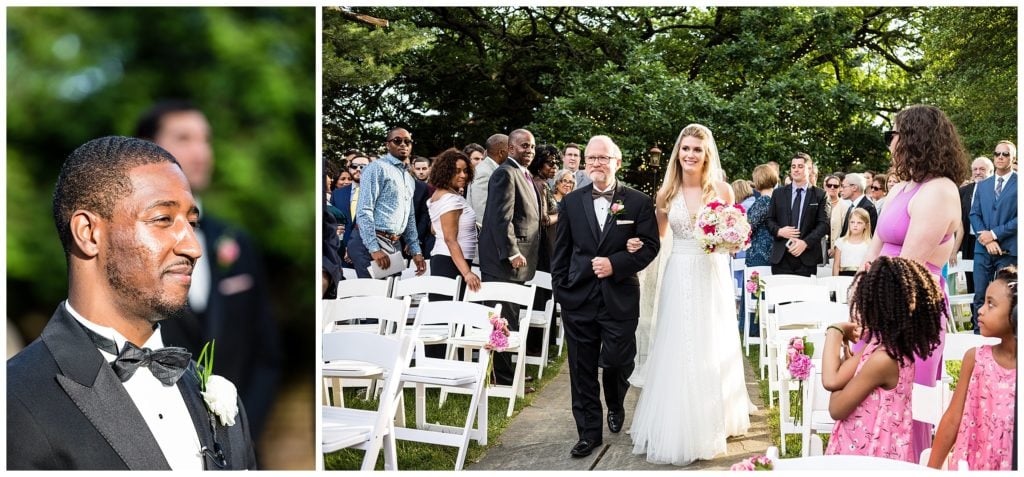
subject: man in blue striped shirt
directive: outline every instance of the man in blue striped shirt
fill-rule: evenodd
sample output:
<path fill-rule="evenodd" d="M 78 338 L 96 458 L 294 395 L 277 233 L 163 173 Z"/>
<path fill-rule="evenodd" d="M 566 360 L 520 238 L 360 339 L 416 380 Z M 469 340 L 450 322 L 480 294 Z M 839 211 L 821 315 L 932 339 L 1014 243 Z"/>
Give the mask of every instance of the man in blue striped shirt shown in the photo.
<path fill-rule="evenodd" d="M 379 241 L 392 242 L 398 248 L 399 237 L 407 245 L 416 265 L 418 276 L 426 270 L 426 263 L 422 255 L 417 234 L 413 205 L 414 179 L 408 172 L 404 163 L 411 155 L 413 142 L 410 133 L 402 128 L 393 128 L 387 133 L 386 146 L 388 153 L 365 167 L 362 173 L 360 192 L 356 207 L 356 230 L 361 240 L 355 240 L 350 244 L 349 255 L 360 278 L 371 278 L 368 269 L 371 259 L 384 269 L 390 266 L 389 256 L 381 247 Z"/>

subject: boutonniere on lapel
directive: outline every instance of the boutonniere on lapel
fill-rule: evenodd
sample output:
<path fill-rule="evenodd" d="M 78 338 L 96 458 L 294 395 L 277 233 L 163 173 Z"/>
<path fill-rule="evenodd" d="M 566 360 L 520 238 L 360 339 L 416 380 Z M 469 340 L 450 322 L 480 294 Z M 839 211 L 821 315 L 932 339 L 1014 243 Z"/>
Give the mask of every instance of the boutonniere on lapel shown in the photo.
<path fill-rule="evenodd" d="M 218 239 L 216 246 L 217 264 L 223 269 L 227 269 L 237 261 L 240 255 L 240 247 L 237 240 L 231 235 L 224 235 Z"/>
<path fill-rule="evenodd" d="M 217 420 L 223 426 L 233 426 L 238 413 L 237 396 L 237 390 L 233 383 L 223 377 L 212 374 L 214 359 L 215 340 L 205 344 L 197 361 L 201 395 L 210 415 L 210 424 L 213 437 L 213 450 L 203 446 L 201 452 L 211 458 L 221 469 L 227 464 L 220 444 L 217 438 Z"/>
<path fill-rule="evenodd" d="M 611 217 L 617 217 L 625 211 L 625 207 L 621 199 L 611 205 L 609 209 L 608 215 Z"/>

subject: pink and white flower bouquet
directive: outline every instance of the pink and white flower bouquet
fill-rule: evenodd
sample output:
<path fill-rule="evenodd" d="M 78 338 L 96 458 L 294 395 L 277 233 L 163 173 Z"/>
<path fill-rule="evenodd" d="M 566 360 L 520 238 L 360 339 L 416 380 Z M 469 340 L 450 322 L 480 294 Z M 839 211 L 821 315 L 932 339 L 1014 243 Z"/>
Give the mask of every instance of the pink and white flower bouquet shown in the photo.
<path fill-rule="evenodd" d="M 489 313 L 488 318 L 492 326 L 492 330 L 489 336 L 488 342 L 484 343 L 484 349 L 491 353 L 486 380 L 486 386 L 490 386 L 494 381 L 491 376 L 493 372 L 493 352 L 503 352 L 509 345 L 508 338 L 510 334 L 507 320 L 493 313 Z"/>
<path fill-rule="evenodd" d="M 716 199 L 705 206 L 698 215 L 695 225 L 697 239 L 706 253 L 735 253 L 750 247 L 751 227 L 745 215 L 746 211 L 740 204 L 728 205 Z"/>
<path fill-rule="evenodd" d="M 813 356 L 814 348 L 813 343 L 807 342 L 805 337 L 795 337 L 790 340 L 787 350 L 787 370 L 792 378 L 799 382 L 797 393 L 791 414 L 795 423 L 799 424 L 802 422 L 803 404 L 803 384 L 810 376 L 813 365 L 811 357 Z"/>

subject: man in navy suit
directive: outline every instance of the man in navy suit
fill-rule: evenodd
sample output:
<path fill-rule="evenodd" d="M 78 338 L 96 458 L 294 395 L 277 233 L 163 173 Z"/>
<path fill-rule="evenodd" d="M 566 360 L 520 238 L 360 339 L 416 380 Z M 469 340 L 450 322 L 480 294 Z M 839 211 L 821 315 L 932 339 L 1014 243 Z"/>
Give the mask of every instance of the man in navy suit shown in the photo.
<path fill-rule="evenodd" d="M 813 164 L 809 154 L 799 152 L 792 157 L 790 175 L 792 183 L 783 187 L 772 194 L 767 223 L 768 229 L 774 238 L 770 260 L 773 274 L 792 274 L 808 276 L 815 276 L 818 261 L 821 256 L 821 238 L 829 232 L 829 223 L 825 212 L 826 192 L 809 182 L 809 174 Z"/>
<path fill-rule="evenodd" d="M 975 295 L 972 310 L 972 318 L 975 334 L 979 334 L 977 318 L 977 310 L 984 303 L 986 288 L 998 269 L 1017 263 L 1017 175 L 1012 168 L 1016 157 L 1016 149 L 1014 144 L 1008 141 L 1000 141 L 996 146 L 993 158 L 995 172 L 993 176 L 977 183 L 974 202 L 971 209 L 970 220 L 977 237 L 974 252 L 974 277 Z"/>
<path fill-rule="evenodd" d="M 353 178 L 353 182 L 349 185 L 336 190 L 332 193 L 331 204 L 342 212 L 344 231 L 340 241 L 344 249 L 343 256 L 343 266 L 351 269 L 352 261 L 349 256 L 348 243 L 354 231 L 356 202 L 358 198 L 362 170 L 370 163 L 369 159 L 360 152 L 352 157 L 347 166 Z M 365 251 L 365 247 L 357 250 Z M 365 261 L 369 261 L 368 253 Z M 358 234 L 354 235 L 358 238 Z"/>

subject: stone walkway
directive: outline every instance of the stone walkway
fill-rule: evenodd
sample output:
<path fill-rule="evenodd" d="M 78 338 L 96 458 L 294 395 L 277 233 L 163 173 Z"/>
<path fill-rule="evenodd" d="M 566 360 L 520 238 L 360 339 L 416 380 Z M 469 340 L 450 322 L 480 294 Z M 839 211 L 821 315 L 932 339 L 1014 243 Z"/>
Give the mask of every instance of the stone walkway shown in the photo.
<path fill-rule="evenodd" d="M 570 380 L 567 366 L 563 366 L 559 375 L 542 390 L 532 406 L 523 409 L 499 438 L 499 444 L 486 452 L 479 462 L 466 465 L 468 470 L 728 470 L 731 465 L 753 455 L 764 454 L 770 443 L 766 418 L 766 410 L 760 401 L 756 378 L 747 360 L 743 358 L 748 392 L 759 410 L 751 416 L 751 428 L 745 436 L 729 438 L 727 453 L 708 461 L 698 461 L 682 468 L 670 465 L 656 465 L 647 463 L 642 455 L 633 455 L 631 438 L 626 432 L 639 395 L 639 390 L 633 386 L 627 395 L 625 406 L 627 410 L 626 425 L 622 433 L 612 434 L 604 427 L 604 443 L 601 449 L 584 458 L 572 458 L 568 452 L 578 439 L 570 407 Z"/>

